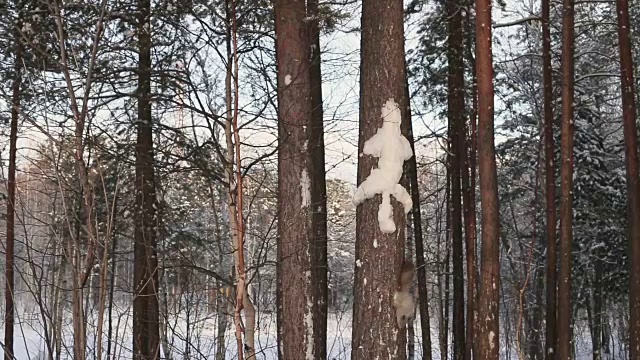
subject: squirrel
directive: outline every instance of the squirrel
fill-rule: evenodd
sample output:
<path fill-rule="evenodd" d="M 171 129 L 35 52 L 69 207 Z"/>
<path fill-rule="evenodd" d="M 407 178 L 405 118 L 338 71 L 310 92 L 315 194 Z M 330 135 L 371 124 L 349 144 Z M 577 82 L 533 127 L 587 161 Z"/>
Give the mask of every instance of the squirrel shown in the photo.
<path fill-rule="evenodd" d="M 402 266 L 399 282 L 399 291 L 394 292 L 393 303 L 394 308 L 395 306 L 398 325 L 399 329 L 403 329 L 407 323 L 415 315 L 415 301 L 413 295 L 410 291 L 415 277 L 415 265 L 410 261 L 405 261 Z"/>

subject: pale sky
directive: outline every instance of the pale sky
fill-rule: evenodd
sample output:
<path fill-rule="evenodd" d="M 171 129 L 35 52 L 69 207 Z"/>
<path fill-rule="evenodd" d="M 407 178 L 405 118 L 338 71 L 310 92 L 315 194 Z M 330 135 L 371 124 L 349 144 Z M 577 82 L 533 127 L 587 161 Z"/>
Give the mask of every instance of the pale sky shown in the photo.
<path fill-rule="evenodd" d="M 359 88 L 359 57 L 360 33 L 335 32 L 321 37 L 321 46 L 323 50 L 323 90 L 326 126 L 325 143 L 328 178 L 339 178 L 355 185 L 357 168 L 358 106 Z M 529 15 L 511 7 L 504 11 L 494 7 L 494 22 L 501 23 L 508 22 Z M 18 145 L 23 159 L 28 155 L 35 141 L 42 140 L 44 136 L 33 132 L 23 133 Z M 429 116 L 421 119 L 414 118 L 414 134 L 418 135 L 426 133 L 425 124 L 432 129 L 444 126 L 444 122 Z M 244 132 L 242 138 L 260 143 L 273 141 L 273 135 Z M 420 143 L 416 145 L 418 155 L 432 154 L 439 150 L 437 144 Z M 355 16 L 342 28 L 352 28 L 360 23 L 359 6 L 348 10 Z M 406 31 L 407 40 L 406 49 L 413 48 L 416 41 L 416 30 L 407 26 Z M 500 47 L 494 45 L 494 55 L 506 47 L 511 47 L 510 41 L 503 41 Z M 503 35 L 514 28 L 503 28 L 495 30 L 494 35 Z M 8 155 L 8 148 L 3 154 L 5 160 Z M 518 5 L 518 9 L 529 5 Z"/>

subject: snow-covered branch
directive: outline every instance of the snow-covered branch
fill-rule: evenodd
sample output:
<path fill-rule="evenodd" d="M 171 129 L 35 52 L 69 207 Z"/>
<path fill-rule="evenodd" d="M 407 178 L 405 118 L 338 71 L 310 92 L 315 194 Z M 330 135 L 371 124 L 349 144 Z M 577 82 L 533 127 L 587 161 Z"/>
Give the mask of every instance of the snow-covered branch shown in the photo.
<path fill-rule="evenodd" d="M 540 17 L 536 15 L 526 17 L 508 22 L 495 24 L 493 27 L 496 28 L 500 28 L 513 26 L 526 24 L 535 21 L 540 21 L 541 19 Z"/>

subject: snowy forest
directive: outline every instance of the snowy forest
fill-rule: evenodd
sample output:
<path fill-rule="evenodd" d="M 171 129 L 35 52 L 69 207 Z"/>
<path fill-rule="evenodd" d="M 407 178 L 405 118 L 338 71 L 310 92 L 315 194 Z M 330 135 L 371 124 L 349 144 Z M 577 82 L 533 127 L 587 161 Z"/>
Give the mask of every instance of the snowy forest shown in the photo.
<path fill-rule="evenodd" d="M 640 66 L 640 2 L 623 0 L 0 0 L 0 125 L 0 322 L 0 351 L 5 360 L 225 359 L 252 360 L 406 360 L 640 360 L 640 187 L 636 101 Z"/>

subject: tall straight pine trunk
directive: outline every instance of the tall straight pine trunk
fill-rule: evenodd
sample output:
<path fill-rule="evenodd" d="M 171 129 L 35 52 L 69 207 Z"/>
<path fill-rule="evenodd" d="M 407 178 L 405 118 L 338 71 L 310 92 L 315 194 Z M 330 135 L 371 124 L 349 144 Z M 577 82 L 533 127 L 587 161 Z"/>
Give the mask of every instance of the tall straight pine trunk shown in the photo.
<path fill-rule="evenodd" d="M 451 187 L 452 215 L 453 268 L 453 360 L 464 360 L 465 350 L 465 320 L 463 254 L 461 187 L 462 152 L 466 151 L 462 133 L 464 128 L 465 116 L 463 48 L 462 3 L 457 0 L 447 0 L 448 26 L 448 117 L 450 125 L 449 139 L 451 146 Z"/>
<path fill-rule="evenodd" d="M 630 306 L 630 342 L 629 346 L 631 359 L 640 359 L 640 195 L 638 167 L 635 93 L 633 74 L 633 62 L 631 50 L 629 10 L 628 0 L 617 0 L 618 31 L 620 54 L 623 115 L 628 199 L 628 237 L 630 252 L 630 294 L 629 298 Z"/>
<path fill-rule="evenodd" d="M 411 212 L 411 218 L 413 222 L 413 234 L 415 243 L 416 257 L 416 266 L 418 290 L 418 305 L 420 316 L 420 320 L 422 340 L 422 351 L 424 360 L 432 360 L 431 323 L 429 309 L 429 301 L 427 283 L 426 262 L 424 252 L 424 245 L 421 213 L 420 204 L 420 195 L 417 170 L 417 161 L 416 156 L 413 156 L 408 162 L 408 174 L 410 186 L 410 190 L 413 204 Z M 412 125 L 412 121 L 407 121 L 407 138 L 414 154 L 415 154 L 415 140 L 413 134 Z M 409 100 L 409 88 L 407 82 L 405 88 L 405 94 Z M 410 115 L 410 106 L 406 110 L 409 117 Z"/>
<path fill-rule="evenodd" d="M 462 167 L 463 205 L 465 228 L 465 240 L 467 275 L 467 312 L 466 317 L 467 321 L 466 338 L 465 360 L 471 360 L 476 352 L 476 343 L 475 339 L 476 325 L 478 285 L 476 210 L 476 139 L 477 131 L 476 127 L 477 113 L 477 88 L 475 59 L 472 51 L 473 47 L 471 35 L 473 30 L 473 22 L 470 14 L 472 10 L 473 0 L 467 2 L 467 9 L 465 21 L 467 58 L 472 71 L 471 97 L 472 103 L 469 121 L 462 134 L 465 150 L 462 154 Z"/>
<path fill-rule="evenodd" d="M 499 248 L 499 215 L 494 136 L 494 89 L 493 85 L 491 0 L 476 0 L 476 59 L 478 98 L 478 155 L 482 219 L 482 234 L 481 277 L 478 306 L 478 347 L 477 358 L 485 360 L 497 360 L 499 356 L 499 307 L 500 273 Z"/>
<path fill-rule="evenodd" d="M 311 154 L 311 196 L 313 216 L 312 221 L 313 234 L 312 241 L 312 254 L 313 282 L 314 318 L 315 358 L 323 360 L 327 357 L 326 352 L 327 315 L 328 307 L 328 273 L 327 250 L 327 201 L 324 138 L 324 118 L 322 92 L 322 81 L 318 0 L 307 0 L 307 14 L 309 29 L 311 56 L 310 79 L 311 104 L 312 108 L 311 123 L 309 127 L 309 150 Z"/>
<path fill-rule="evenodd" d="M 317 130 L 317 120 L 312 123 L 313 113 L 311 77 L 311 40 L 309 27 L 305 19 L 307 15 L 305 0 L 277 0 L 275 4 L 276 28 L 276 49 L 278 84 L 278 124 L 279 141 L 278 164 L 278 208 L 279 212 L 278 227 L 277 299 L 278 305 L 278 350 L 280 359 L 321 359 L 316 336 L 324 336 L 316 333 L 325 324 L 327 318 L 317 319 L 321 312 L 316 297 L 321 292 L 314 289 L 317 280 L 324 282 L 324 278 L 317 273 L 327 269 L 314 266 L 316 262 L 314 215 L 314 200 L 318 200 L 317 194 L 313 195 L 316 171 L 311 154 L 318 149 L 309 149 L 310 145 L 319 146 L 316 137 L 311 144 L 311 135 Z"/>
<path fill-rule="evenodd" d="M 378 211 L 382 198 L 379 194 L 358 204 L 356 220 L 356 256 L 352 343 L 352 360 L 383 359 L 406 359 L 406 329 L 399 326 L 393 304 L 394 294 L 399 288 L 400 272 L 404 257 L 406 219 L 404 207 L 392 196 L 390 202 L 395 231 L 382 233 L 378 220 Z M 403 0 L 364 0 L 362 5 L 359 142 L 359 153 L 363 153 L 365 142 L 373 137 L 383 125 L 383 115 L 389 128 L 397 113 L 406 114 L 408 100 L 405 91 L 405 75 L 403 8 Z M 358 158 L 358 184 L 362 184 L 378 166 L 378 157 L 364 154 Z M 401 167 L 405 161 L 394 158 L 393 164 Z M 400 122 L 409 121 L 405 116 L 400 115 Z M 398 105 L 400 109 L 390 110 Z M 396 127 L 402 124 L 392 123 Z"/>
<path fill-rule="evenodd" d="M 158 359 L 160 355 L 158 284 L 158 264 L 156 246 L 156 208 L 154 170 L 154 160 L 151 97 L 151 9 L 150 0 L 138 0 L 138 22 L 137 26 L 139 53 L 137 101 L 138 101 L 137 142 L 135 148 L 135 170 L 136 176 L 135 191 L 134 260 L 134 286 L 135 294 L 133 308 L 133 352 L 135 360 L 147 360 Z"/>
<path fill-rule="evenodd" d="M 543 59 L 543 103 L 544 125 L 545 178 L 546 194 L 546 251 L 547 255 L 546 264 L 546 316 L 545 339 L 545 360 L 554 360 L 556 353 L 556 326 L 557 280 L 556 268 L 557 264 L 556 233 L 557 216 L 556 211 L 556 196 L 554 156 L 553 106 L 552 102 L 553 92 L 551 56 L 551 40 L 549 19 L 550 15 L 550 0 L 542 0 L 542 27 Z"/>
<path fill-rule="evenodd" d="M 572 356 L 572 332 L 571 325 L 572 311 L 571 288 L 572 245 L 573 231 L 572 227 L 573 211 L 572 207 L 574 127 L 573 111 L 574 93 L 574 0 L 563 0 L 563 18 L 562 31 L 563 35 L 562 56 L 562 106 L 561 147 L 561 187 L 560 210 L 560 247 L 558 295 L 558 324 L 557 328 L 558 350 L 558 356 L 556 360 L 570 360 Z"/>

